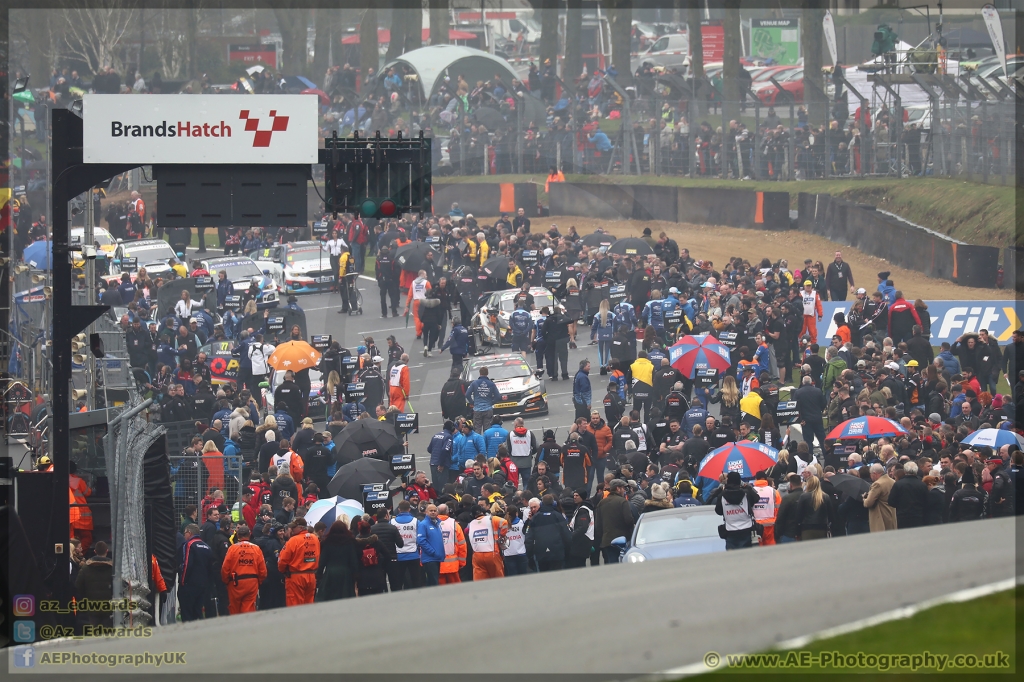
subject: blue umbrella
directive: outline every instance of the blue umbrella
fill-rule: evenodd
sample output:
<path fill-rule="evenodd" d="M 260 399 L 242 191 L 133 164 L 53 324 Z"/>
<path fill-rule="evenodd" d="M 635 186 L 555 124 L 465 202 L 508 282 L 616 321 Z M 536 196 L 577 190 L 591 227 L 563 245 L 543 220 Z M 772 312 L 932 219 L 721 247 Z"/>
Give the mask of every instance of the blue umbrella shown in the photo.
<path fill-rule="evenodd" d="M 698 369 L 714 369 L 721 373 L 731 366 L 730 350 L 711 335 L 705 334 L 697 336 L 688 335 L 669 348 L 669 358 L 671 366 L 680 371 L 682 375 L 691 378 L 695 378 Z"/>
<path fill-rule="evenodd" d="M 987 446 L 997 450 L 1004 445 L 1016 445 L 1024 450 L 1024 437 L 1011 430 L 999 428 L 988 428 L 976 431 L 967 436 L 962 442 L 963 444 L 981 448 Z"/>
<path fill-rule="evenodd" d="M 23 258 L 24 262 L 39 270 L 50 270 L 52 261 L 52 243 L 48 240 L 39 240 L 32 243 L 25 248 L 23 254 Z"/>

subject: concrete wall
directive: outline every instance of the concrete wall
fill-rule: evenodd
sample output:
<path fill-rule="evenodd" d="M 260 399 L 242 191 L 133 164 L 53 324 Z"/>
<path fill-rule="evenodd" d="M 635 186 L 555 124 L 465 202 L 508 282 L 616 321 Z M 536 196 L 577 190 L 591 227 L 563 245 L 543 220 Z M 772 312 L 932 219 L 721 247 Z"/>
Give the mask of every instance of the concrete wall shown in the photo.
<path fill-rule="evenodd" d="M 835 242 L 852 246 L 901 267 L 921 272 L 931 277 L 949 280 L 970 287 L 994 288 L 999 257 L 999 248 L 962 244 L 942 235 L 918 228 L 864 206 L 849 203 L 826 194 L 800 193 L 798 197 L 798 229 L 823 236 Z"/>
<path fill-rule="evenodd" d="M 518 208 L 524 208 L 528 217 L 535 217 L 537 213 L 537 186 L 533 183 L 450 183 L 450 184 L 433 184 L 433 210 L 436 215 L 446 215 L 449 211 L 452 203 L 457 201 L 463 213 L 481 217 L 497 217 L 503 212 L 513 215 Z"/>
<path fill-rule="evenodd" d="M 573 215 L 603 219 L 657 220 L 758 229 L 789 230 L 789 195 L 785 192 L 761 192 L 726 189 L 577 183 L 552 184 L 549 193 L 550 215 Z"/>

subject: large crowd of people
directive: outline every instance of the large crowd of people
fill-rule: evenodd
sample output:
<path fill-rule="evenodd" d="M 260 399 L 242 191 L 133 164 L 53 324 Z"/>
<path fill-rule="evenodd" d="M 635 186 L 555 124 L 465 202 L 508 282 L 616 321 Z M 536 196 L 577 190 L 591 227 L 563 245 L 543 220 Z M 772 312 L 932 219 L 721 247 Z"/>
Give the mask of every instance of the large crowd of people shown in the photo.
<path fill-rule="evenodd" d="M 795 269 L 786 261 L 731 259 L 722 265 L 695 258 L 666 234 L 642 234 L 650 255 L 621 256 L 604 235 L 584 238 L 573 229 L 537 231 L 523 211 L 485 225 L 453 205 L 448 215 L 365 224 L 347 215 L 330 222 L 323 244 L 347 275 L 374 257 L 382 317 L 409 313 L 418 332 L 407 351 L 391 335 L 383 348 L 368 336 L 353 350 L 336 343 L 322 355 L 324 412 L 312 408 L 310 379 L 289 371 L 273 393 L 273 410 L 263 396 L 271 349 L 253 325 L 230 332 L 242 364 L 237 381 L 212 386 L 202 331 L 190 304 L 153 318 L 156 285 L 141 277 L 121 283 L 132 301 L 124 320 L 134 365 L 168 379 L 143 383 L 159 402 L 161 420 L 196 422 L 196 433 L 187 452 L 197 464 L 174 472 L 174 485 L 207 493 L 200 504 L 181 505 L 177 599 L 183 620 L 448 583 L 617 562 L 622 549 L 611 541 L 629 535 L 641 514 L 675 507 L 708 504 L 725 517 L 722 534 L 727 549 L 1011 515 L 1020 510 L 1021 450 L 1015 445 L 973 447 L 963 441 L 980 429 L 1012 430 L 1024 412 L 1024 329 L 1004 348 L 984 329 L 933 349 L 926 303 L 908 299 L 886 271 L 869 290 L 837 251 L 829 264 L 808 257 Z M 352 424 L 367 419 L 393 423 L 409 402 L 409 354 L 450 352 L 453 372 L 439 393 L 444 426 L 429 442 L 429 468 L 403 477 L 386 509 L 324 523 L 305 520 L 337 469 L 335 440 Z M 505 425 L 493 410 L 501 396 L 484 369 L 469 382 L 460 377 L 467 355 L 493 351 L 474 316 L 482 291 L 518 288 L 506 338 L 555 381 L 570 380 L 576 416 L 561 439 L 554 430 L 532 431 L 524 418 Z M 730 366 L 707 382 L 673 367 L 668 349 L 684 336 L 703 334 L 718 338 L 729 348 Z M 745 480 L 737 473 L 703 476 L 701 461 L 717 447 L 746 440 L 778 449 L 777 463 Z M 826 428 L 861 416 L 887 417 L 906 433 L 854 442 L 826 439 Z M 818 339 L 821 302 L 853 297 L 850 312 L 836 315 L 834 336 Z M 413 272 L 399 267 L 395 251 L 412 242 L 430 243 L 432 252 Z M 861 497 L 843 494 L 830 480 L 841 473 L 862 478 L 868 491 Z M 568 348 L 591 343 L 599 360 L 567 368 Z M 483 263 L 501 255 L 509 260 L 506 279 L 480 278 Z M 547 286 L 558 300 L 538 311 L 532 287 Z M 776 414 L 787 393 L 798 413 L 786 420 Z M 357 379 L 367 390 L 353 399 L 343 387 Z M 230 338 L 222 318 L 208 338 Z M 361 263 L 348 242 L 365 236 Z M 146 339 L 148 324 L 161 330 Z"/>

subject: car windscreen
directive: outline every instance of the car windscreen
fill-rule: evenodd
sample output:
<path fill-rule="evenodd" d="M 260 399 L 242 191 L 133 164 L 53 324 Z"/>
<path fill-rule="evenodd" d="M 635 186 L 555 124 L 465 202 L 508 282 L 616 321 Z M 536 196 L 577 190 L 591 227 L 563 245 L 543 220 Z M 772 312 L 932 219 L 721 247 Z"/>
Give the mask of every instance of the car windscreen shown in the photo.
<path fill-rule="evenodd" d="M 692 514 L 677 514 L 653 516 L 647 516 L 643 518 L 637 531 L 636 546 L 649 544 L 672 541 L 678 541 L 713 536 L 717 536 L 721 519 L 717 515 L 701 513 Z"/>
<path fill-rule="evenodd" d="M 488 377 L 493 381 L 505 380 L 520 377 L 526 377 L 531 375 L 530 366 L 525 362 L 515 361 L 511 361 L 507 364 L 494 364 L 480 365 L 488 367 Z"/>
<path fill-rule="evenodd" d="M 137 246 L 125 245 L 124 252 L 127 257 L 135 257 L 139 259 L 139 263 L 176 258 L 176 254 L 168 243 Z"/>
<path fill-rule="evenodd" d="M 108 246 L 116 244 L 116 240 L 108 232 L 96 230 L 93 234 L 93 238 L 96 245 L 103 246 Z"/>
<path fill-rule="evenodd" d="M 329 254 L 321 249 L 302 249 L 300 250 L 290 250 L 287 255 L 287 263 L 304 262 L 314 260 L 323 260 L 329 262 L 330 260 Z"/>
<path fill-rule="evenodd" d="M 256 264 L 251 261 L 238 261 L 240 262 L 220 263 L 211 263 L 209 269 L 212 276 L 216 277 L 220 271 L 225 272 L 228 280 L 232 281 L 250 278 L 258 276 L 262 276 L 262 271 Z"/>

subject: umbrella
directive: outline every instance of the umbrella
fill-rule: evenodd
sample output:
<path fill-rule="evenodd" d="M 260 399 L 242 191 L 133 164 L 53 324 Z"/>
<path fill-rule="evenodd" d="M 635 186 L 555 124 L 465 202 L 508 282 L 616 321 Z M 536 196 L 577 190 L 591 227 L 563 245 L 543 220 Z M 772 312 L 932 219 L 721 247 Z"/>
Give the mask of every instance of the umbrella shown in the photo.
<path fill-rule="evenodd" d="M 848 497 L 859 498 L 862 493 L 868 492 L 870 488 L 870 484 L 865 480 L 856 475 L 841 473 L 834 475 L 828 479 L 836 490 L 840 492 L 844 501 Z"/>
<path fill-rule="evenodd" d="M 430 246 L 423 242 L 412 242 L 399 248 L 394 254 L 395 260 L 403 270 L 411 272 L 418 272 L 422 267 L 426 260 L 426 254 L 432 251 L 437 254 Z"/>
<path fill-rule="evenodd" d="M 604 245 L 610 245 L 618 239 L 613 235 L 602 232 L 594 232 L 582 238 L 581 243 L 586 246 L 597 247 Z"/>
<path fill-rule="evenodd" d="M 670 365 L 689 378 L 695 378 L 697 369 L 714 369 L 722 373 L 731 366 L 730 350 L 711 335 L 704 334 L 698 336 L 686 335 L 677 343 L 669 348 Z"/>
<path fill-rule="evenodd" d="M 498 110 L 487 106 L 477 108 L 474 113 L 475 118 L 477 122 L 483 125 L 490 131 L 495 131 L 499 129 L 503 129 L 508 127 L 508 123 Z"/>
<path fill-rule="evenodd" d="M 288 88 L 300 91 L 306 89 L 316 89 L 317 85 L 305 77 L 299 76 L 287 76 L 282 79 L 285 86 Z"/>
<path fill-rule="evenodd" d="M 363 458 L 384 457 L 391 455 L 404 453 L 404 448 L 390 423 L 370 419 L 353 421 L 340 432 L 335 440 L 336 446 L 334 453 L 335 460 L 341 464 L 349 463 Z"/>
<path fill-rule="evenodd" d="M 37 269 L 42 270 L 50 270 L 52 261 L 52 242 L 44 239 L 33 242 L 26 247 L 23 252 L 23 260 Z"/>
<path fill-rule="evenodd" d="M 303 340 L 296 341 L 285 341 L 277 346 L 268 361 L 268 365 L 274 369 L 298 371 L 315 367 L 322 354 Z"/>
<path fill-rule="evenodd" d="M 654 252 L 651 246 L 646 242 L 638 238 L 625 238 L 616 240 L 609 247 L 608 251 L 611 253 L 628 256 L 644 256 L 653 254 Z"/>
<path fill-rule="evenodd" d="M 31 91 L 26 89 L 15 93 L 12 98 L 16 101 L 28 104 L 32 104 L 36 101 Z"/>
<path fill-rule="evenodd" d="M 986 428 L 974 432 L 967 436 L 962 442 L 965 445 L 970 445 L 977 448 L 987 446 L 997 450 L 1004 445 L 1016 445 L 1024 450 L 1024 437 L 1010 430 L 993 428 Z"/>
<path fill-rule="evenodd" d="M 361 502 L 356 499 L 350 499 L 340 496 L 336 496 L 331 498 L 321 499 L 314 503 L 307 511 L 305 517 L 309 526 L 321 521 L 329 528 L 335 521 L 340 519 L 344 516 L 350 520 L 356 517 L 361 517 L 364 513 Z"/>
<path fill-rule="evenodd" d="M 503 281 L 508 277 L 509 269 L 509 261 L 507 257 L 501 256 L 496 256 L 489 259 L 482 264 L 482 269 L 490 278 Z"/>
<path fill-rule="evenodd" d="M 766 445 L 749 441 L 742 441 L 737 443 L 729 443 L 710 452 L 701 462 L 698 468 L 698 475 L 717 480 L 723 472 L 737 472 L 745 479 L 752 478 L 756 472 L 768 469 L 777 463 L 778 451 Z"/>
<path fill-rule="evenodd" d="M 78 96 L 82 96 L 86 94 L 85 90 L 81 88 L 75 87 L 71 87 L 69 90 L 69 94 Z"/>
<path fill-rule="evenodd" d="M 871 416 L 865 416 L 848 420 L 838 425 L 826 436 L 826 440 L 861 440 L 885 437 L 891 437 L 908 433 L 905 428 L 897 422 L 884 418 Z"/>
<path fill-rule="evenodd" d="M 380 460 L 366 457 L 349 463 L 339 469 L 328 485 L 328 489 L 332 494 L 352 498 L 361 499 L 363 486 L 368 484 L 382 483 L 386 486 L 390 484 L 394 477 L 389 464 Z"/>
<path fill-rule="evenodd" d="M 264 66 L 258 64 L 253 66 L 246 69 L 246 73 L 250 75 L 257 73 L 261 73 L 265 70 Z"/>
<path fill-rule="evenodd" d="M 320 104 L 324 106 L 331 106 L 331 99 L 326 93 L 319 89 L 313 88 L 309 88 L 304 90 L 299 93 L 304 95 L 309 94 L 317 95 L 319 98 Z"/>

